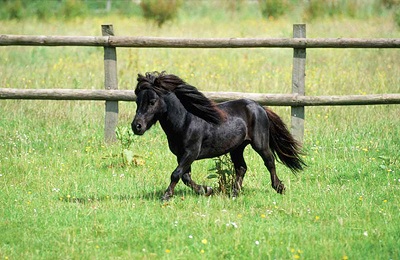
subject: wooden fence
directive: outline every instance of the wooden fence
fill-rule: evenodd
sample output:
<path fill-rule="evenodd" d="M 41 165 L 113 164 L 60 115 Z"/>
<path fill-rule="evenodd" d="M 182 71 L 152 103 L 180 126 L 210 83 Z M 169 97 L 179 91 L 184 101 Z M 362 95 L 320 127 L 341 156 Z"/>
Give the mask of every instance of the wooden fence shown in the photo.
<path fill-rule="evenodd" d="M 306 25 L 293 25 L 293 38 L 246 38 L 212 39 L 167 38 L 153 37 L 122 37 L 114 36 L 112 25 L 102 25 L 102 36 L 38 36 L 16 35 L 0 35 L 0 46 L 91 46 L 104 47 L 105 90 L 47 89 L 24 89 L 0 88 L 0 99 L 33 99 L 56 100 L 106 100 L 105 123 L 105 142 L 115 142 L 115 130 L 118 119 L 118 101 L 135 101 L 134 91 L 118 90 L 116 47 L 153 48 L 293 48 L 292 94 L 267 94 L 228 92 L 205 92 L 206 96 L 215 101 L 219 102 L 242 98 L 250 98 L 263 105 L 282 106 L 291 106 L 291 130 L 298 141 L 303 142 L 305 106 L 363 105 L 394 104 L 400 104 L 400 94 L 381 94 L 334 96 L 305 96 L 305 72 L 306 48 L 400 48 L 400 38 L 384 39 L 362 39 L 352 38 L 310 39 L 306 38 Z"/>

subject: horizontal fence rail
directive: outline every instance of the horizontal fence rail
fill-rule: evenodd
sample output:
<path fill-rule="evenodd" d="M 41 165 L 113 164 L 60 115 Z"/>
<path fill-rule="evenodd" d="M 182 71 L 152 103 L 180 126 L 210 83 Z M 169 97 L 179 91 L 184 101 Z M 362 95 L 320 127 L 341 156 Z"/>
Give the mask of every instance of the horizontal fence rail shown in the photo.
<path fill-rule="evenodd" d="M 123 47 L 170 48 L 259 48 L 263 47 L 268 48 L 400 48 L 400 38 L 379 38 L 373 39 L 351 38 L 326 38 L 322 39 L 316 38 L 224 38 L 176 38 L 154 37 L 135 37 L 113 36 L 38 36 L 16 35 L 0 35 L 0 46 L 88 46 L 111 47 Z"/>
<path fill-rule="evenodd" d="M 400 94 L 383 94 L 361 95 L 354 95 L 314 96 L 307 96 L 292 94 L 266 94 L 252 93 L 230 92 L 202 92 L 209 98 L 217 102 L 221 102 L 244 98 L 252 99 L 263 105 L 280 106 L 330 106 L 353 105 L 371 105 L 394 104 L 400 104 Z M 109 101 L 135 101 L 136 97 L 133 90 L 105 90 L 61 89 L 20 89 L 0 88 L 0 99 L 19 99 L 42 100 L 86 100 Z"/>

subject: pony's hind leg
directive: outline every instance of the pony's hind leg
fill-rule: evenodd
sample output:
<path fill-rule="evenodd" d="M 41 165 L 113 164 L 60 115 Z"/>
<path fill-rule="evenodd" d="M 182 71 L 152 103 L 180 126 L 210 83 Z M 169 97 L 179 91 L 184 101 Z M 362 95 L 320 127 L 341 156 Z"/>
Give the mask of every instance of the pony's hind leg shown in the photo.
<path fill-rule="evenodd" d="M 283 194 L 285 190 L 285 186 L 284 185 L 278 177 L 276 173 L 275 160 L 275 159 L 271 151 L 270 150 L 267 154 L 267 155 L 265 158 L 263 157 L 265 164 L 270 173 L 272 187 L 280 194 Z"/>
<path fill-rule="evenodd" d="M 244 159 L 243 154 L 244 149 L 246 145 L 243 146 L 238 148 L 230 153 L 231 159 L 234 165 L 236 175 L 235 180 L 235 182 L 232 188 L 232 197 L 237 197 L 242 188 L 242 185 L 245 174 L 247 170 L 247 166 Z"/>
<path fill-rule="evenodd" d="M 283 194 L 285 190 L 285 186 L 284 185 L 278 177 L 276 173 L 275 160 L 271 150 L 266 148 L 265 148 L 261 150 L 255 149 L 257 153 L 261 156 L 264 162 L 264 164 L 267 168 L 270 173 L 272 187 L 276 190 L 277 193 L 282 194 Z"/>

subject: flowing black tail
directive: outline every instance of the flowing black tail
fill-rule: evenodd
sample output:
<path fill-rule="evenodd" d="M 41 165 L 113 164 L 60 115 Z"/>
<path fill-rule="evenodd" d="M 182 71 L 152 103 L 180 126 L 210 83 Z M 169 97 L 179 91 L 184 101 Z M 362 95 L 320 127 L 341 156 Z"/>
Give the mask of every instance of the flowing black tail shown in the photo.
<path fill-rule="evenodd" d="M 304 169 L 302 168 L 307 165 L 305 163 L 300 156 L 303 154 L 301 150 L 301 145 L 296 141 L 287 128 L 287 127 L 280 117 L 278 115 L 267 108 L 265 108 L 267 114 L 270 121 L 270 147 L 276 160 L 280 161 L 282 163 L 289 168 L 295 173 Z"/>

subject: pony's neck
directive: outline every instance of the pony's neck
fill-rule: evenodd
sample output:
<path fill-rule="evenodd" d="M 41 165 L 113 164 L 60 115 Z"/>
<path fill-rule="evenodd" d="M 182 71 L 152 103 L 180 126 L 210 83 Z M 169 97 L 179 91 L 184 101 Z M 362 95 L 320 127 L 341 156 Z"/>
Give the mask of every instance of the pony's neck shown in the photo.
<path fill-rule="evenodd" d="M 181 134 L 184 129 L 184 127 L 188 112 L 176 96 L 175 94 L 172 93 L 165 95 L 164 100 L 167 107 L 166 112 L 159 120 L 160 124 L 168 137 L 174 137 Z"/>

